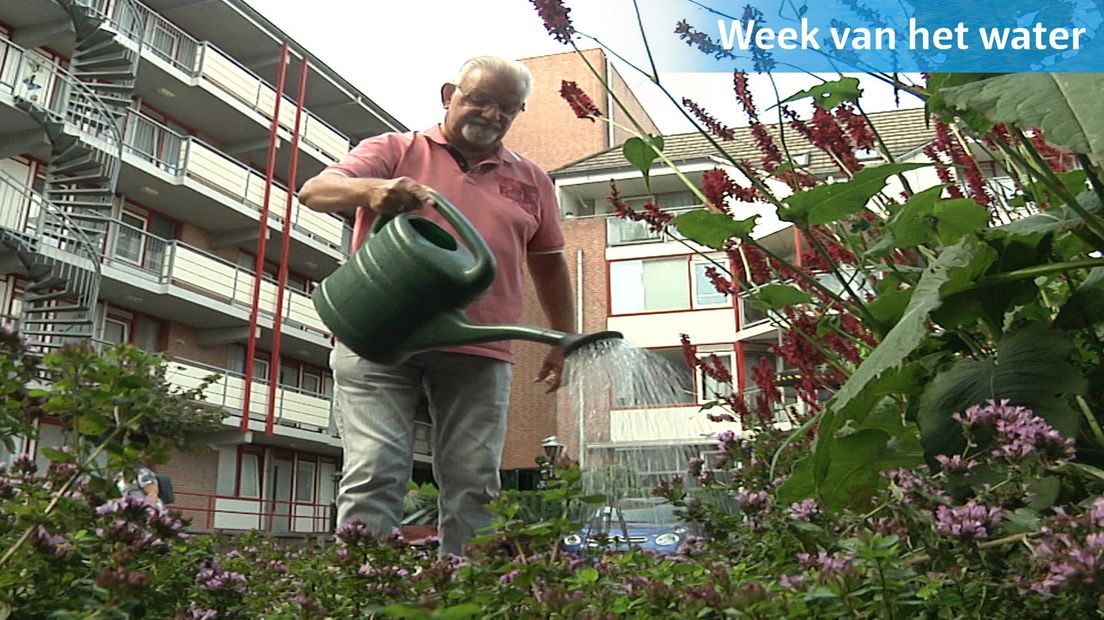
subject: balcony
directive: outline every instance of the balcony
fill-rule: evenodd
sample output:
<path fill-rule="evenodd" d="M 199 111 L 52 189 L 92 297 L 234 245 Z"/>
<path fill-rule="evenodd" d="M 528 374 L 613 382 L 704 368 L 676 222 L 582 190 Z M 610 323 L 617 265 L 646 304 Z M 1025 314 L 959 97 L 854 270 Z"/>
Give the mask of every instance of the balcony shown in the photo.
<path fill-rule="evenodd" d="M 130 165 L 124 168 L 119 179 L 119 191 L 140 198 L 145 203 L 176 219 L 188 221 L 212 232 L 256 227 L 264 198 L 265 176 L 203 141 L 180 133 L 140 113 L 130 112 L 124 128 L 124 161 Z M 348 251 L 351 235 L 350 226 L 340 217 L 307 209 L 293 195 L 291 213 L 292 231 L 310 241 L 295 249 L 296 268 L 317 280 L 328 274 Z M 271 191 L 269 216 L 274 235 L 282 234 L 287 190 L 283 184 L 274 181 Z M 279 261 L 279 243 L 270 243 L 269 260 Z M 239 213 L 236 218 L 223 204 L 238 208 Z M 308 263 L 314 263 L 316 272 L 311 272 Z M 151 191 L 160 197 L 149 197 Z"/>
<path fill-rule="evenodd" d="M 653 243 L 683 239 L 673 227 L 663 232 L 653 232 L 648 223 L 622 219 L 614 215 L 609 215 L 606 220 L 607 234 L 607 243 L 608 247 L 645 243 Z M 692 207 L 683 207 L 676 209 L 667 209 L 663 210 L 676 216 L 683 212 L 701 207 L 699 205 Z"/>
<path fill-rule="evenodd" d="M 180 90 L 171 83 L 173 78 L 188 85 L 210 88 L 270 120 L 276 97 L 275 88 L 262 78 L 208 41 L 199 41 L 145 5 L 131 0 L 90 0 L 89 4 L 108 19 L 110 26 L 131 45 L 141 52 L 145 64 L 152 65 L 149 70 L 144 66 L 139 69 L 139 94 L 151 101 L 160 101 L 164 98 L 157 95 L 159 89 Z M 341 158 L 349 149 L 349 139 L 310 111 L 305 109 L 299 125 L 301 145 L 305 151 L 324 163 Z M 197 110 L 190 111 L 182 102 L 164 101 L 170 113 L 204 127 L 219 127 L 228 120 L 219 118 L 199 119 Z M 279 125 L 288 132 L 286 139 L 295 128 L 295 103 L 285 95 L 281 102 Z M 148 71 L 150 79 L 143 84 L 143 74 Z M 259 129 L 268 129 L 262 124 Z"/>
<path fill-rule="evenodd" d="M 244 374 L 184 359 L 177 358 L 167 364 L 166 380 L 184 389 L 197 388 L 208 376 L 217 375 L 220 379 L 205 390 L 207 403 L 227 410 L 236 415 L 241 415 L 245 389 Z M 296 388 L 278 386 L 276 392 L 275 420 L 276 424 L 303 428 L 321 433 L 328 433 L 331 428 L 331 402 L 329 397 L 323 394 L 306 392 Z M 250 401 L 250 418 L 256 420 L 266 420 L 268 404 L 269 381 L 255 377 L 252 382 Z"/>

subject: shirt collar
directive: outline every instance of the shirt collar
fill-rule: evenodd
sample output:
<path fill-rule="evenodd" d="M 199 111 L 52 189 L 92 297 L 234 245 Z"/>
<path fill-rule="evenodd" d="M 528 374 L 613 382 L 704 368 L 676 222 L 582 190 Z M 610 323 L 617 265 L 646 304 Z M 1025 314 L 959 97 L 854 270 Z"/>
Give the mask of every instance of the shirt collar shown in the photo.
<path fill-rule="evenodd" d="M 481 162 L 469 162 L 469 164 L 489 163 L 492 164 L 511 164 L 520 160 L 520 157 L 500 143 L 496 151 L 487 157 Z M 438 124 L 422 132 L 426 137 L 432 141 L 443 146 L 448 145 L 448 139 L 444 133 L 442 124 Z"/>

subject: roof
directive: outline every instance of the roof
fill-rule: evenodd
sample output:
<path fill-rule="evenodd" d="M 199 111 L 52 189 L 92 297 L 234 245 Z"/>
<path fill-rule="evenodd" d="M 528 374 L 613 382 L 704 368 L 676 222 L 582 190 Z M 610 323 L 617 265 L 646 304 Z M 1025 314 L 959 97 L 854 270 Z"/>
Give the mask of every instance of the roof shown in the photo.
<path fill-rule="evenodd" d="M 914 150 L 933 140 L 934 132 L 927 124 L 925 111 L 922 107 L 869 113 L 868 117 L 894 157 Z M 720 155 L 715 148 L 700 132 L 664 135 L 664 153 L 676 164 Z M 620 145 L 551 171 L 553 178 L 594 171 L 633 167 L 625 160 Z M 791 155 L 809 154 L 808 168 L 812 173 L 837 169 L 834 164 L 826 154 L 816 148 L 788 126 L 785 135 L 786 143 Z M 735 136 L 732 141 L 717 140 L 735 160 L 747 160 L 756 164 L 761 160 L 762 155 L 751 136 L 750 127 L 734 128 Z M 776 144 L 780 146 L 778 124 L 766 125 Z"/>

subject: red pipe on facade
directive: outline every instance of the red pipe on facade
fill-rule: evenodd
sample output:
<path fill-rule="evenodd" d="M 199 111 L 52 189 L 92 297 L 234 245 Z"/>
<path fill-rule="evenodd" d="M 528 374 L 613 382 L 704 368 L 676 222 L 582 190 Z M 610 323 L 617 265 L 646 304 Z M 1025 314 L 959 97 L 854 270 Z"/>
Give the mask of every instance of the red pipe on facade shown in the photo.
<path fill-rule="evenodd" d="M 272 360 L 279 365 L 281 348 L 284 299 L 288 275 L 288 262 L 292 229 L 292 210 L 295 190 L 299 151 L 300 127 L 307 79 L 308 61 L 302 58 L 296 104 L 296 112 L 290 147 L 291 151 L 288 177 L 289 181 L 285 207 L 283 233 L 278 280 L 277 297 L 274 319 L 273 341 L 271 351 Z M 270 378 L 269 384 L 265 432 L 267 436 L 273 436 L 279 368 L 275 378 Z"/>
<path fill-rule="evenodd" d="M 268 223 L 269 203 L 273 181 L 277 149 L 280 107 L 284 88 L 289 50 L 289 46 L 286 42 L 282 48 L 270 131 L 266 169 L 266 179 L 259 225 L 259 236 L 256 253 L 253 294 L 252 295 L 247 349 L 244 364 L 244 388 L 240 429 L 243 433 L 248 431 L 250 414 L 254 359 L 256 352 L 256 337 L 261 286 L 263 281 Z M 272 364 L 269 365 L 269 381 L 274 383 Z M 280 331 L 278 322 L 274 327 L 276 332 Z"/>

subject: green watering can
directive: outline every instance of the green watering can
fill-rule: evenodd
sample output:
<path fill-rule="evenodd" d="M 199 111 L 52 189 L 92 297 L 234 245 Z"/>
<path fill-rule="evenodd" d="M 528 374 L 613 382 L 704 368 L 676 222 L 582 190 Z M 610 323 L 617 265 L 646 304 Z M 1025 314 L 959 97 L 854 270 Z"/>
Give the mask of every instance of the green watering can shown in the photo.
<path fill-rule="evenodd" d="M 457 231 L 466 248 L 443 228 L 426 218 L 406 213 L 378 216 L 364 242 L 348 262 L 322 281 L 311 296 L 320 318 L 340 342 L 365 359 L 382 364 L 398 364 L 414 353 L 450 346 L 509 339 L 524 339 L 565 348 L 565 356 L 595 341 L 623 337 L 619 332 L 600 332 L 592 334 L 569 334 L 555 330 L 523 325 L 491 325 L 470 323 L 462 309 L 486 293 L 495 278 L 496 264 L 493 254 L 472 225 L 454 206 L 436 192 L 429 191 L 439 212 Z"/>

